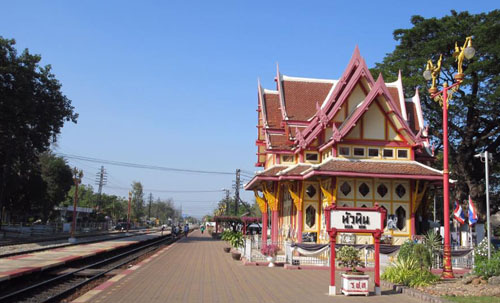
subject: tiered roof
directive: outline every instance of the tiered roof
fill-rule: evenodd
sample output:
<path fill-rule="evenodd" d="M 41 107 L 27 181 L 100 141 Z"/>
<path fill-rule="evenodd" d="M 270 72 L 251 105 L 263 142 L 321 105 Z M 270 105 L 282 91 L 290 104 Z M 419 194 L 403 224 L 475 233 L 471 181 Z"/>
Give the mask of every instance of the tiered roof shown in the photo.
<path fill-rule="evenodd" d="M 403 89 L 401 72 L 396 81 L 391 83 L 385 83 L 380 75 L 376 82 L 372 77 L 364 60 L 356 47 L 352 57 L 341 78 L 337 80 L 289 77 L 280 73 L 278 67 L 276 79 L 276 90 L 263 89 L 259 82 L 259 108 L 262 108 L 259 127 L 264 133 L 265 149 L 260 148 L 258 166 L 262 166 L 265 161 L 265 154 L 274 153 L 296 153 L 308 148 L 321 132 L 326 128 L 328 123 L 342 110 L 342 106 L 353 91 L 360 88 L 367 94 L 366 98 L 352 111 L 342 123 L 333 123 L 332 128 L 332 138 L 321 143 L 320 151 L 324 150 L 340 140 L 352 129 L 371 103 L 381 96 L 385 98 L 389 107 L 385 109 L 394 127 L 404 140 L 413 146 L 419 146 L 430 151 L 424 126 L 418 91 L 414 97 L 405 99 Z"/>

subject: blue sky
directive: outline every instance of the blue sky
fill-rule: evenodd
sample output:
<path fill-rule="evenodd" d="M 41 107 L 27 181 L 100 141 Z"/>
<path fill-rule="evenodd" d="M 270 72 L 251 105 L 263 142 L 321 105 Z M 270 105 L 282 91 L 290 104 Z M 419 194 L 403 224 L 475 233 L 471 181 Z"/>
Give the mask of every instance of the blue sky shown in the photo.
<path fill-rule="evenodd" d="M 29 48 L 30 52 L 42 55 L 42 64 L 52 64 L 53 72 L 63 85 L 63 90 L 80 116 L 77 124 L 66 124 L 61 133 L 56 152 L 103 159 L 177 168 L 231 172 L 238 168 L 255 172 L 256 133 L 257 77 L 267 89 L 273 87 L 277 61 L 283 74 L 293 76 L 338 79 L 345 68 L 356 44 L 370 68 L 396 47 L 391 33 L 398 28 L 410 28 L 410 16 L 443 17 L 452 9 L 474 13 L 487 12 L 497 8 L 494 1 L 455 1 L 447 9 L 433 1 L 138 1 L 1 1 L 0 36 L 16 39 L 18 50 Z M 103 192 L 125 196 L 133 180 L 142 182 L 147 196 L 151 191 L 155 198 L 173 198 L 186 214 L 201 216 L 212 211 L 224 192 L 202 193 L 168 193 L 167 190 L 218 190 L 231 187 L 233 176 L 164 172 L 105 165 L 109 181 Z M 84 169 L 84 184 L 93 183 L 100 164 L 69 159 L 70 165 Z M 253 201 L 251 193 L 242 193 L 243 200 Z"/>

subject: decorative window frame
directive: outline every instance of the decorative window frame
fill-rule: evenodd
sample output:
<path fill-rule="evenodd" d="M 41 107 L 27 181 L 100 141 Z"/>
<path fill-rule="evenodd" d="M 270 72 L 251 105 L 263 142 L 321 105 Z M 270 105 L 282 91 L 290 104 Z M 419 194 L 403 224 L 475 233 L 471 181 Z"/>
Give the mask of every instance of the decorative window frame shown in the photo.
<path fill-rule="evenodd" d="M 295 162 L 295 155 L 286 154 L 282 154 L 281 156 L 280 154 L 280 159 L 282 164 L 294 164 Z M 292 160 L 290 161 L 285 161 L 284 157 L 292 157 Z"/>
<path fill-rule="evenodd" d="M 320 163 L 320 157 L 319 152 L 310 151 L 306 151 L 304 154 L 304 161 L 307 163 Z M 316 155 L 317 160 L 307 160 L 307 156 L 310 155 Z"/>
<path fill-rule="evenodd" d="M 382 153 L 381 155 L 383 159 L 395 159 L 395 148 L 384 148 L 386 147 L 382 148 Z M 391 150 L 392 152 L 392 157 L 390 157 L 384 156 L 384 151 L 386 151 L 387 150 Z"/>
<path fill-rule="evenodd" d="M 352 149 L 352 157 L 357 158 L 366 158 L 367 156 L 366 151 L 366 147 L 360 146 L 353 146 Z M 355 150 L 357 149 L 362 149 L 363 151 L 363 155 L 355 155 Z"/>
<path fill-rule="evenodd" d="M 351 157 L 352 153 L 351 150 L 351 146 L 345 145 L 339 145 L 337 151 L 337 155 L 340 157 Z M 341 151 L 342 148 L 348 148 L 346 149 L 350 152 L 347 154 L 342 154 Z"/>
<path fill-rule="evenodd" d="M 380 159 L 381 157 L 381 155 L 380 148 L 376 147 L 368 147 L 367 150 L 367 158 L 376 159 Z M 377 150 L 377 154 L 379 155 L 376 156 L 370 156 L 370 150 Z"/>
<path fill-rule="evenodd" d="M 409 149 L 403 148 L 399 149 L 396 150 L 396 155 L 397 159 L 401 159 L 408 160 L 410 159 L 410 154 Z M 405 151 L 406 153 L 406 157 L 400 157 L 399 152 L 401 151 Z"/>

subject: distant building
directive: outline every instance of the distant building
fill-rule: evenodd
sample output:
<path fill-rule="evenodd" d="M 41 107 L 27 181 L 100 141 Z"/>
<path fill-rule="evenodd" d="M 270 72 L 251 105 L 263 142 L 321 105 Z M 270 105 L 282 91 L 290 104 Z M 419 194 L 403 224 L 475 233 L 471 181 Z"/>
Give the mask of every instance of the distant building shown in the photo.
<path fill-rule="evenodd" d="M 275 90 L 264 89 L 258 83 L 258 109 L 257 166 L 262 168 L 244 188 L 248 190 L 254 190 L 265 221 L 269 216 L 271 223 L 271 238 L 274 243 L 280 243 L 286 239 L 323 243 L 328 240 L 323 208 L 334 202 L 341 206 L 372 207 L 377 203 L 386 209 L 388 216 L 384 233 L 393 244 L 401 244 L 416 233 L 416 213 L 420 206 L 425 192 L 431 183 L 442 183 L 443 173 L 428 166 L 429 162 L 434 160 L 423 119 L 418 92 L 411 98 L 404 97 L 401 75 L 393 83 L 385 83 L 380 75 L 376 81 L 372 77 L 357 47 L 341 79 L 335 80 L 301 78 L 285 76 L 277 70 Z M 373 243 L 371 235 L 358 234 L 349 240 L 360 244 Z"/>

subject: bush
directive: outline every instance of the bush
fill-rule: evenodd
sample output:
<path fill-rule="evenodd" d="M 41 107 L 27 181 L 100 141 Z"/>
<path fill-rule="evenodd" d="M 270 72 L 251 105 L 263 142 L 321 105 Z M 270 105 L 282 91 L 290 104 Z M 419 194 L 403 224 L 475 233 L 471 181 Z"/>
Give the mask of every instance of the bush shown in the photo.
<path fill-rule="evenodd" d="M 338 252 L 336 257 L 340 266 L 347 267 L 351 269 L 351 271 L 355 272 L 357 271 L 356 266 L 364 267 L 364 265 L 361 261 L 358 249 L 352 246 L 343 246 Z"/>
<path fill-rule="evenodd" d="M 409 257 L 407 258 L 402 258 L 397 260 L 390 266 L 386 268 L 384 272 L 381 276 L 382 279 L 387 280 L 393 283 L 400 284 L 412 287 L 423 286 L 429 285 L 439 280 L 439 277 L 435 276 L 430 272 L 426 270 L 422 270 L 419 266 L 419 262 L 413 257 Z"/>
<path fill-rule="evenodd" d="M 475 260 L 474 273 L 479 276 L 487 278 L 494 276 L 500 276 L 500 251 L 492 252 L 491 259 L 488 261 L 487 256 L 475 255 L 477 256 Z"/>
<path fill-rule="evenodd" d="M 413 257 L 417 262 L 420 269 L 426 268 L 431 269 L 432 267 L 432 263 L 431 254 L 428 248 L 423 244 L 415 244 L 413 247 Z"/>
<path fill-rule="evenodd" d="M 269 245 L 262 247 L 261 251 L 263 255 L 268 256 L 275 257 L 277 254 L 279 250 L 279 248 L 277 245 L 273 244 Z"/>
<path fill-rule="evenodd" d="M 413 256 L 413 248 L 415 244 L 413 241 L 408 240 L 402 244 L 400 248 L 397 259 L 400 260 L 405 260 Z"/>
<path fill-rule="evenodd" d="M 221 239 L 227 242 L 232 246 L 235 248 L 242 247 L 244 244 L 243 236 L 241 232 L 234 232 L 230 230 L 226 230 L 221 233 Z"/>

